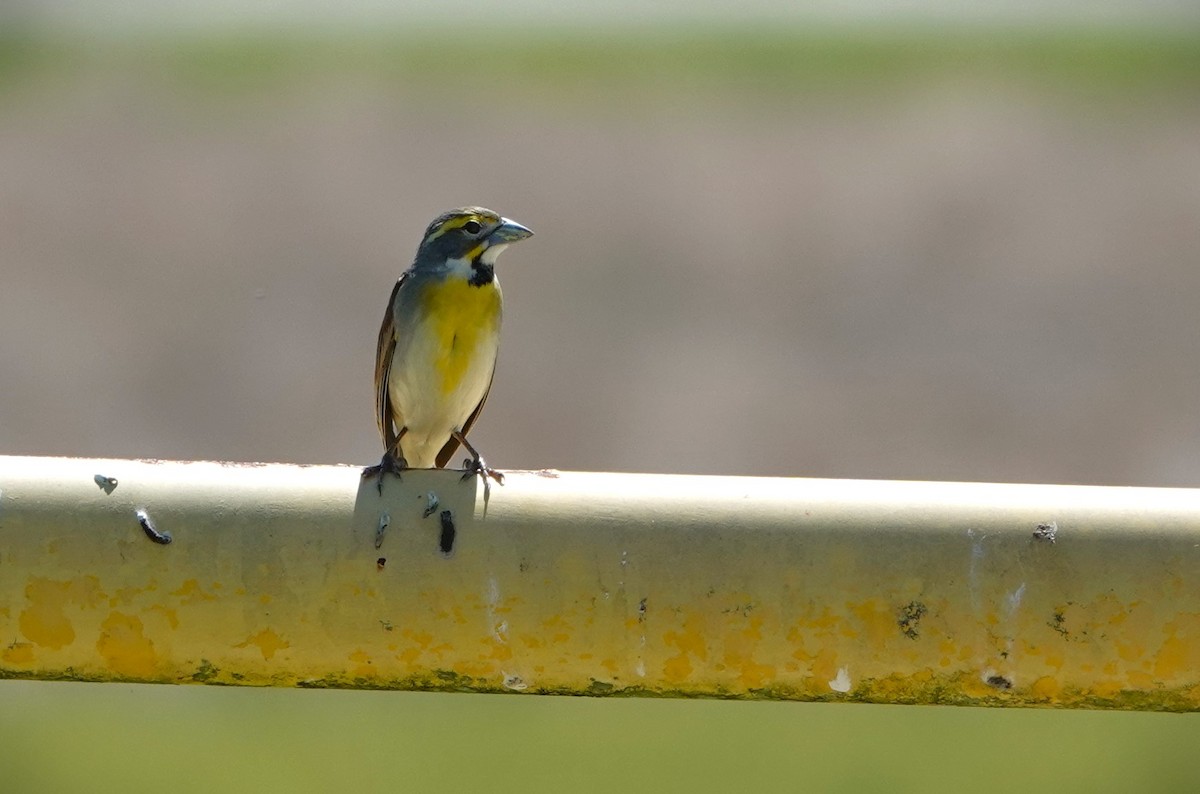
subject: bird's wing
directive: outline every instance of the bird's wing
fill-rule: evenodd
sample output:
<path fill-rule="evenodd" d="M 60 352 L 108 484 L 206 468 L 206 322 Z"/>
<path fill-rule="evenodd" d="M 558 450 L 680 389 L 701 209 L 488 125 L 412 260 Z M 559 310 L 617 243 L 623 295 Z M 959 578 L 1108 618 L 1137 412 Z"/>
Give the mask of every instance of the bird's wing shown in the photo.
<path fill-rule="evenodd" d="M 391 402 L 389 390 L 389 376 L 396 344 L 395 331 L 395 305 L 400 289 L 409 276 L 406 272 L 397 281 L 391 293 L 378 336 L 375 375 L 377 421 L 380 434 L 385 446 L 385 454 L 398 455 L 397 443 L 399 429 L 394 407 Z"/>
<path fill-rule="evenodd" d="M 464 423 L 460 433 L 465 437 L 480 413 L 485 403 L 494 379 L 495 365 L 489 378 L 488 386 L 478 404 Z M 459 441 L 452 436 L 439 452 L 436 458 L 436 466 L 440 468 L 445 467 L 459 445 Z"/>

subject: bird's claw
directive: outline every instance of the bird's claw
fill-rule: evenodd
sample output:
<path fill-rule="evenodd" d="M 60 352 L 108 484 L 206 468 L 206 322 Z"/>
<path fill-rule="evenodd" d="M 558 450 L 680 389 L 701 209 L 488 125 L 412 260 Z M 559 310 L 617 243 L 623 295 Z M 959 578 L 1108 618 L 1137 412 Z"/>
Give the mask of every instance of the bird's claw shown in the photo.
<path fill-rule="evenodd" d="M 391 473 L 401 480 L 401 472 L 408 467 L 406 461 L 402 458 L 397 458 L 385 453 L 379 464 L 364 468 L 362 474 L 363 479 L 368 479 L 376 476 L 377 491 L 382 495 L 382 485 L 385 474 Z"/>
<path fill-rule="evenodd" d="M 486 479 L 489 477 L 500 485 L 504 484 L 504 475 L 498 471 L 487 466 L 482 457 L 469 458 L 464 459 L 463 463 L 464 473 L 460 479 L 464 481 L 476 475 L 482 475 Z"/>

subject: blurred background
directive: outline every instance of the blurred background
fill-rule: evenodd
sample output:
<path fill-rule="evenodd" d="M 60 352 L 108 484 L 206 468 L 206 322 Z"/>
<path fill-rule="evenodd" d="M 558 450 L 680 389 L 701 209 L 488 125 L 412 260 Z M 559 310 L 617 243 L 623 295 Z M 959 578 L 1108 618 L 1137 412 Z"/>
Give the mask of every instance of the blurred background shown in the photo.
<path fill-rule="evenodd" d="M 0 454 L 364 463 L 379 459 L 371 393 L 375 336 L 388 294 L 430 219 L 449 206 L 483 204 L 532 227 L 538 235 L 500 259 L 507 311 L 497 380 L 472 440 L 498 468 L 1196 486 L 1200 473 L 1200 5 L 1169 0 L 997 2 L 969 10 L 935 0 L 818 2 L 801 10 L 781 0 L 577 3 L 530 0 L 319 2 L 10 0 L 0 5 Z M 1030 711 L 283 691 L 0 682 L 0 765 L 9 791 L 120 790 L 521 790 L 1180 791 L 1200 784 L 1192 757 L 1200 732 L 1193 717 Z"/>

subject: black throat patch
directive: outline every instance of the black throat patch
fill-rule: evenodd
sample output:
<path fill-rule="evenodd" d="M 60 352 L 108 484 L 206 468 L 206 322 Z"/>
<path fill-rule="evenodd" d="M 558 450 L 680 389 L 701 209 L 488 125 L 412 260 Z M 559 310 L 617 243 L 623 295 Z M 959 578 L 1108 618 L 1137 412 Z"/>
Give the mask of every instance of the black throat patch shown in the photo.
<path fill-rule="evenodd" d="M 493 265 L 487 264 L 476 258 L 472 263 L 473 273 L 468 283 L 473 286 L 479 287 L 491 284 L 494 280 L 494 269 Z"/>

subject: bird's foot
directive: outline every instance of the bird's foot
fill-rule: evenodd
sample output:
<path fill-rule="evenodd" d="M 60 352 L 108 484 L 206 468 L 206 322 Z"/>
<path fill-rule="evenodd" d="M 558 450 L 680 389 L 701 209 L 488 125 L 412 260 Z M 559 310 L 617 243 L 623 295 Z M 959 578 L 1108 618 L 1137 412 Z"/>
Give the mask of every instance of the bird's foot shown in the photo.
<path fill-rule="evenodd" d="M 504 476 L 498 471 L 487 466 L 483 458 L 479 456 L 470 458 L 466 458 L 463 463 L 464 473 L 461 479 L 464 481 L 476 475 L 482 475 L 485 479 L 490 478 L 500 485 L 504 485 Z"/>
<path fill-rule="evenodd" d="M 363 479 L 377 477 L 377 490 L 382 495 L 382 485 L 385 475 L 391 473 L 401 480 L 401 472 L 409 467 L 403 457 L 397 458 L 385 452 L 379 464 L 364 468 L 362 474 Z"/>

